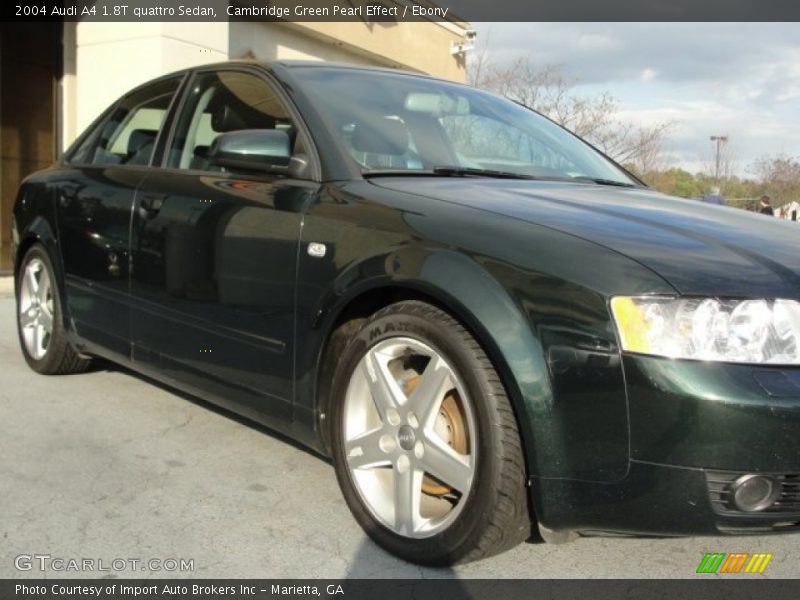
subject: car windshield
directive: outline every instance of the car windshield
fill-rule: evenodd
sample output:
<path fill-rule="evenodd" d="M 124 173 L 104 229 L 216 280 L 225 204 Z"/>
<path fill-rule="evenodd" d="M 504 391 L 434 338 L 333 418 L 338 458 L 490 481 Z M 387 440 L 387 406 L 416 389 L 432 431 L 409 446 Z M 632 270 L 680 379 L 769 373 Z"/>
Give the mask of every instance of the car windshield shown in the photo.
<path fill-rule="evenodd" d="M 341 68 L 298 67 L 293 72 L 310 98 L 318 100 L 315 105 L 321 116 L 355 162 L 361 166 L 365 175 L 430 173 L 454 176 L 482 176 L 557 179 L 575 179 L 613 185 L 637 185 L 625 172 L 581 140 L 544 117 L 513 102 L 467 86 L 399 73 Z"/>

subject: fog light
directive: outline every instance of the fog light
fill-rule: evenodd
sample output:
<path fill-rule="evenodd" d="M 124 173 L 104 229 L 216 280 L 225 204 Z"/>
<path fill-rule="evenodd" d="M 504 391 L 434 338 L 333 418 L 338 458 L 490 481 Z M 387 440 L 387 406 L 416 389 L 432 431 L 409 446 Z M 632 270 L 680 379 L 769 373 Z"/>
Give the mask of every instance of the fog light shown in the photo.
<path fill-rule="evenodd" d="M 749 474 L 738 478 L 731 487 L 731 491 L 733 502 L 736 508 L 742 511 L 752 512 L 762 510 L 772 505 L 777 498 L 780 492 L 780 487 L 772 478 L 761 475 L 753 474 Z"/>

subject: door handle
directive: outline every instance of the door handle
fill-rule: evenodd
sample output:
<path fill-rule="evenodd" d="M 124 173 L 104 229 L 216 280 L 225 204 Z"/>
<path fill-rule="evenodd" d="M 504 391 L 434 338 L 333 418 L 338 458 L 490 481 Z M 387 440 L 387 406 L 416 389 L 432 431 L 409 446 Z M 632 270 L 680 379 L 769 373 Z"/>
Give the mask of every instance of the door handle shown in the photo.
<path fill-rule="evenodd" d="M 141 197 L 140 203 L 140 207 L 147 216 L 153 216 L 161 210 L 164 201 L 164 197 L 160 195 L 146 194 Z"/>

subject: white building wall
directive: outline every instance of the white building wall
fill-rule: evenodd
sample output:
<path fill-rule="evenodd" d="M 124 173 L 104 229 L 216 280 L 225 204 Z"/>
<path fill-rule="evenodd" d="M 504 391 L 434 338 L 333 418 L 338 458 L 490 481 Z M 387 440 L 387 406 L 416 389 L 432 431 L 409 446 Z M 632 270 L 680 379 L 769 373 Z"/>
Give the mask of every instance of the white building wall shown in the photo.
<path fill-rule="evenodd" d="M 384 61 L 377 57 L 368 57 L 349 50 L 340 43 L 330 42 L 316 39 L 285 23 L 253 22 L 231 22 L 230 26 L 229 45 L 229 55 L 231 59 L 244 58 L 255 58 L 261 60 L 323 60 L 333 62 L 343 62 L 359 64 L 385 66 L 392 64 L 388 60 Z"/>
<path fill-rule="evenodd" d="M 166 73 L 201 64 L 228 60 L 228 23 L 194 23 L 189 26 L 179 23 L 102 23 L 80 22 L 74 28 L 74 56 L 69 50 L 65 51 L 65 76 L 62 83 L 62 144 L 65 148 L 111 103 L 133 87 Z M 70 35 L 65 29 L 65 47 Z"/>
<path fill-rule="evenodd" d="M 80 133 L 77 129 L 77 90 L 76 67 L 77 56 L 76 39 L 76 22 L 64 22 L 62 42 L 63 52 L 63 73 L 59 83 L 58 96 L 58 105 L 60 109 L 57 120 L 58 132 L 58 145 L 63 151 Z"/>

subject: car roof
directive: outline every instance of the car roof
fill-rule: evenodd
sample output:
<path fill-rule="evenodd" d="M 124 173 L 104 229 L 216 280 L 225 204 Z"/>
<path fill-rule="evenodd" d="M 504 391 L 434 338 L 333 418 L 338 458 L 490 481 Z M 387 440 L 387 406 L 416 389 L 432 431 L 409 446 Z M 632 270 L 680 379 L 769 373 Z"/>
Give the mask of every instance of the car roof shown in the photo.
<path fill-rule="evenodd" d="M 276 60 L 260 63 L 268 66 L 276 64 L 289 68 L 303 68 L 307 67 L 331 69 L 341 69 L 373 71 L 396 73 L 401 73 L 423 77 L 434 78 L 429 75 L 408 69 L 390 67 L 341 62 L 333 62 L 314 60 Z"/>
<path fill-rule="evenodd" d="M 255 59 L 236 59 L 198 65 L 174 71 L 157 77 L 147 81 L 143 85 L 181 75 L 198 70 L 231 68 L 232 66 L 259 67 L 273 72 L 276 67 L 285 69 L 306 68 L 331 69 L 341 69 L 367 71 L 401 74 L 431 79 L 439 79 L 427 74 L 399 68 L 377 66 L 340 62 L 330 62 L 318 60 L 271 60 L 267 61 Z"/>

